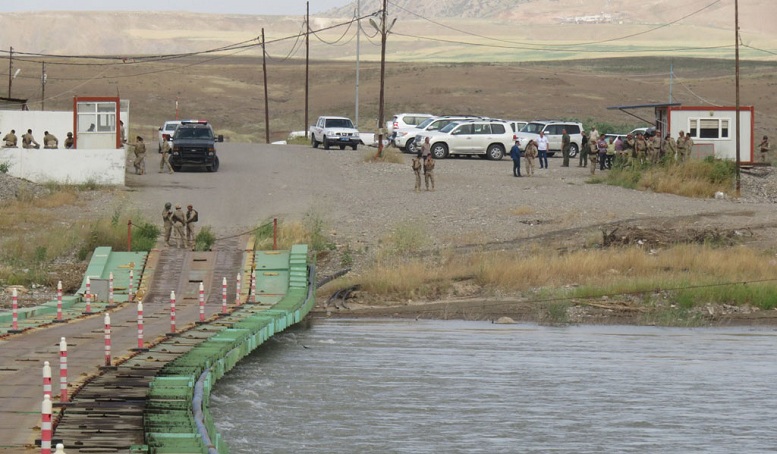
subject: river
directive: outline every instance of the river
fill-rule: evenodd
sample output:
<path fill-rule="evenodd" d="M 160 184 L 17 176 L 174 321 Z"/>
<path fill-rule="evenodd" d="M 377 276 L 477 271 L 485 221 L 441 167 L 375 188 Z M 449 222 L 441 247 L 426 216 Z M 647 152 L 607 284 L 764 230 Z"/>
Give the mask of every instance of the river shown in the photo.
<path fill-rule="evenodd" d="M 521 324 L 499 325 L 486 322 L 391 320 L 314 320 L 309 328 L 286 331 L 258 349 L 215 386 L 210 405 L 218 429 L 234 453 L 755 453 L 777 451 L 777 393 L 773 391 L 777 368 L 774 359 L 777 332 L 770 328 L 684 329 L 624 326 L 587 326 L 547 327 Z"/>

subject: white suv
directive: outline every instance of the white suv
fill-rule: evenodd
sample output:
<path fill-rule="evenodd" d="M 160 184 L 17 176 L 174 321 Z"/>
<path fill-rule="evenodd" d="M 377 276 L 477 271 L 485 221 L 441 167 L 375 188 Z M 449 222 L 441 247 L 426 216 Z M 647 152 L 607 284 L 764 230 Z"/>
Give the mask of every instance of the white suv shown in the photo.
<path fill-rule="evenodd" d="M 493 160 L 500 160 L 513 145 L 515 138 L 509 122 L 498 120 L 464 120 L 450 123 L 439 131 L 423 133 L 420 140 L 424 141 L 426 137 L 430 137 L 431 153 L 435 159 L 440 159 L 455 155 L 478 155 Z"/>
<path fill-rule="evenodd" d="M 164 142 L 167 141 L 169 142 L 171 149 L 172 147 L 172 137 L 175 131 L 182 121 L 178 120 L 173 120 L 169 121 L 166 121 L 163 126 L 159 128 L 158 139 L 158 151 L 161 152 Z"/>
<path fill-rule="evenodd" d="M 480 117 L 460 116 L 441 116 L 427 119 L 415 127 L 401 128 L 397 131 L 394 141 L 395 146 L 409 153 L 417 153 L 418 149 L 416 145 L 418 143 L 417 138 L 420 134 L 438 131 L 452 122 L 470 119 L 475 119 Z"/>
<path fill-rule="evenodd" d="M 403 113 L 394 115 L 392 120 L 386 122 L 386 127 L 389 135 L 392 135 L 393 133 L 401 128 L 405 128 L 414 127 L 428 119 L 435 116 L 431 114 L 411 113 Z"/>
<path fill-rule="evenodd" d="M 517 134 L 523 146 L 530 140 L 536 140 L 539 136 L 541 130 L 548 139 L 549 147 L 548 156 L 553 156 L 556 151 L 561 151 L 562 131 L 565 130 L 570 137 L 570 157 L 575 157 L 579 151 L 582 141 L 582 134 L 583 128 L 582 124 L 577 122 L 557 121 L 533 121 L 524 126 Z"/>

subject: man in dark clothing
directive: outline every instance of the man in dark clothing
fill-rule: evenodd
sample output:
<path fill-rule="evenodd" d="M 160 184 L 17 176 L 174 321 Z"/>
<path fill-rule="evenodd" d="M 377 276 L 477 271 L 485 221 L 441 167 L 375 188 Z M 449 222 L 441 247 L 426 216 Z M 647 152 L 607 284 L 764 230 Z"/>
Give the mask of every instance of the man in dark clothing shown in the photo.
<path fill-rule="evenodd" d="M 520 145 L 520 141 L 516 138 L 515 142 L 510 151 L 510 155 L 513 162 L 513 173 L 515 177 L 521 177 L 520 166 L 521 154 Z"/>
<path fill-rule="evenodd" d="M 569 158 L 571 142 L 570 137 L 565 128 L 562 131 L 562 150 L 563 160 L 562 167 L 569 167 Z"/>

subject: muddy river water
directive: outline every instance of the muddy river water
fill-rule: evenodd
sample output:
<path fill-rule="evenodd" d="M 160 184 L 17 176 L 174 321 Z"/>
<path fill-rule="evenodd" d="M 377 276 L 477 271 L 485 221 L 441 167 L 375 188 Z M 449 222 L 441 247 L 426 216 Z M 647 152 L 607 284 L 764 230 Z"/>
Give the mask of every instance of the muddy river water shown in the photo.
<path fill-rule="evenodd" d="M 570 326 L 500 325 L 484 322 L 391 320 L 314 320 L 310 327 L 286 332 L 260 348 L 217 384 L 210 405 L 218 428 L 233 453 L 602 453 L 756 453 L 777 451 L 776 332 L 773 328 L 684 329 L 623 326 Z"/>

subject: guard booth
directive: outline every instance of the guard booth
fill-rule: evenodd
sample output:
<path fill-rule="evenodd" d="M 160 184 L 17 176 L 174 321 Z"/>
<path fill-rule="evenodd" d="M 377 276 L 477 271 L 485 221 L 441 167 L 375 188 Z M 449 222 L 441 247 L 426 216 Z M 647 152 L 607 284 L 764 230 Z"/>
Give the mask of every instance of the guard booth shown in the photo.
<path fill-rule="evenodd" d="M 128 125 L 128 107 L 117 97 L 74 97 L 73 111 L 74 115 L 73 124 L 74 138 L 77 149 L 109 149 L 122 148 L 120 121 Z"/>

